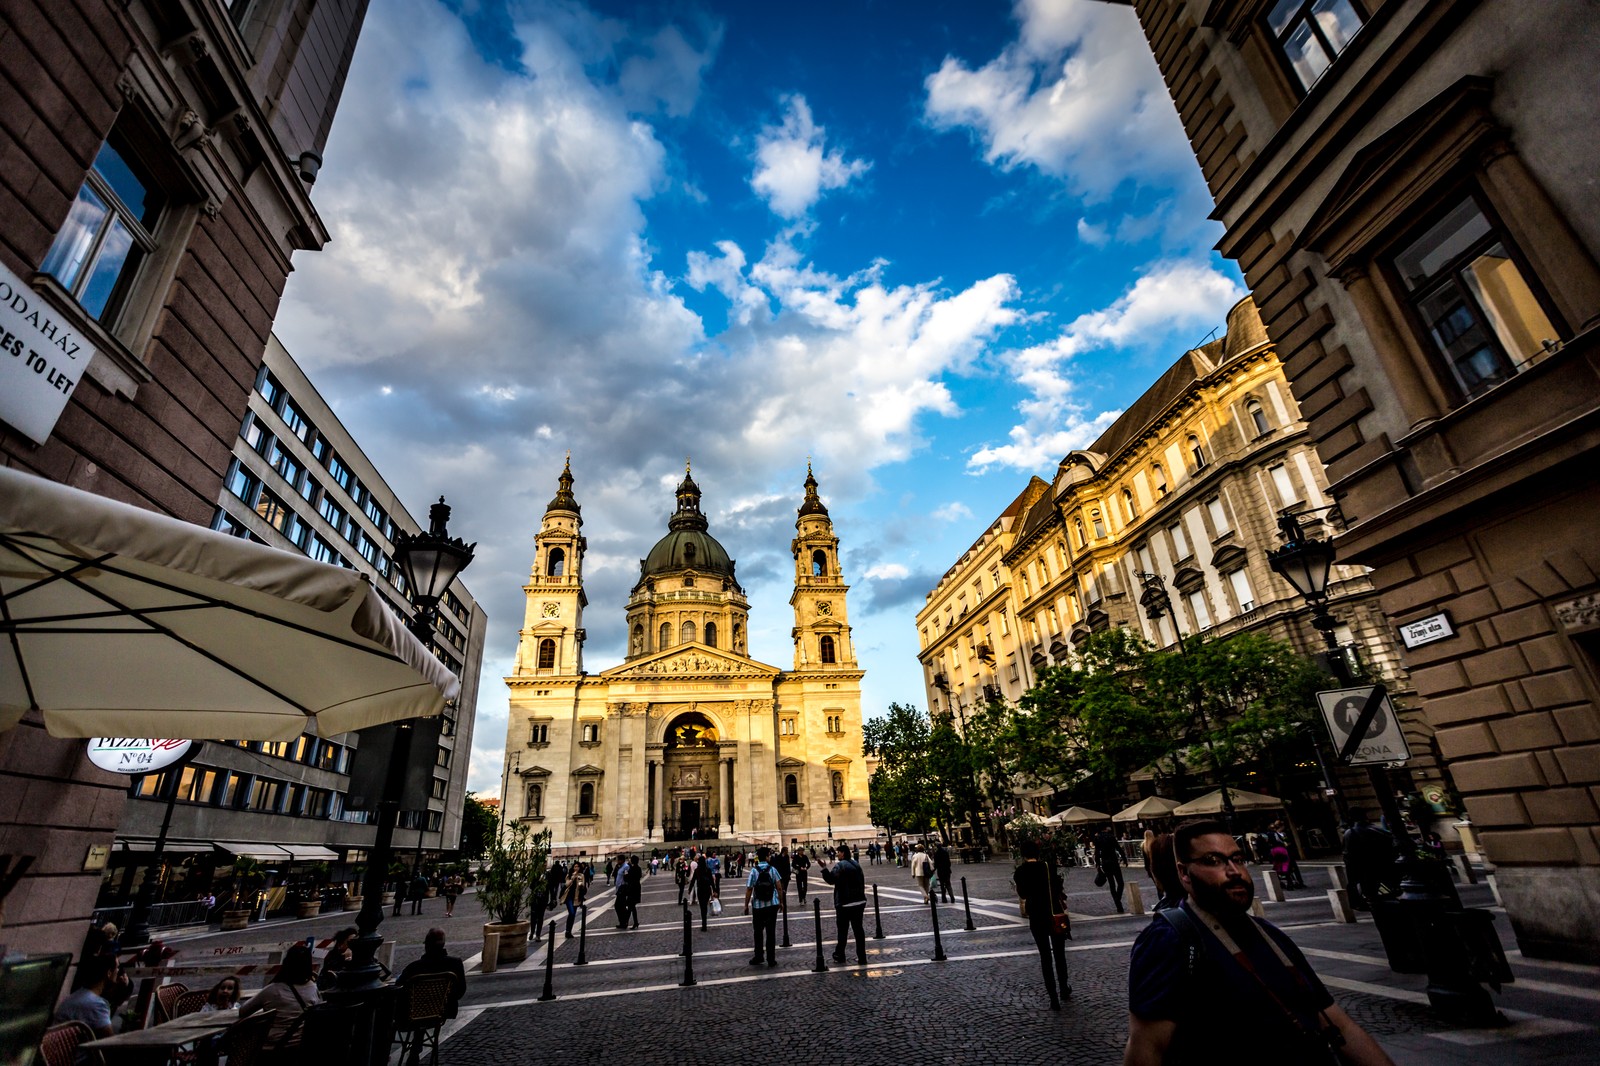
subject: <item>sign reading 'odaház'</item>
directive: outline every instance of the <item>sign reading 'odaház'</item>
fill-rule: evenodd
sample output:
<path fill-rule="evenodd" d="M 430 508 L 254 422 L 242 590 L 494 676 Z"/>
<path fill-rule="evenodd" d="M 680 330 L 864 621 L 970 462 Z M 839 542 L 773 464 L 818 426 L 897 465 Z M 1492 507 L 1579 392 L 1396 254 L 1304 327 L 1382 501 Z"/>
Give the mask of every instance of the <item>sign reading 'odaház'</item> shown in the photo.
<path fill-rule="evenodd" d="M 95 350 L 56 316 L 54 310 L 4 264 L 0 262 L 0 418 L 37 443 L 43 444 L 49 437 L 84 369 L 95 355 Z"/>
<path fill-rule="evenodd" d="M 88 741 L 87 753 L 91 761 L 99 768 L 115 773 L 139 775 L 157 772 L 184 759 L 192 744 L 192 740 L 137 738 L 94 738 Z"/>

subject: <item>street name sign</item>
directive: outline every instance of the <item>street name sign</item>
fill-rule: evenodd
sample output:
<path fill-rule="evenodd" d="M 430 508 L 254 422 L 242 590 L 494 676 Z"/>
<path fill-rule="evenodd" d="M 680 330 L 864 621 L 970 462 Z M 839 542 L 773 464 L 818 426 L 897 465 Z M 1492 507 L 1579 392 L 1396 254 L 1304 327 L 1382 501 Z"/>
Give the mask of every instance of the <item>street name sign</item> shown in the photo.
<path fill-rule="evenodd" d="M 1372 713 L 1370 722 L 1354 744 L 1347 765 L 1369 765 L 1405 762 L 1411 757 L 1396 711 L 1386 692 L 1379 691 L 1379 685 L 1348 688 L 1318 691 L 1317 699 L 1336 751 L 1342 752 L 1351 747 L 1352 735 L 1360 723 L 1368 703 L 1376 697 L 1377 704 Z"/>
<path fill-rule="evenodd" d="M 1412 649 L 1450 638 L 1456 635 L 1449 612 L 1441 612 L 1400 626 L 1399 633 L 1406 648 Z"/>

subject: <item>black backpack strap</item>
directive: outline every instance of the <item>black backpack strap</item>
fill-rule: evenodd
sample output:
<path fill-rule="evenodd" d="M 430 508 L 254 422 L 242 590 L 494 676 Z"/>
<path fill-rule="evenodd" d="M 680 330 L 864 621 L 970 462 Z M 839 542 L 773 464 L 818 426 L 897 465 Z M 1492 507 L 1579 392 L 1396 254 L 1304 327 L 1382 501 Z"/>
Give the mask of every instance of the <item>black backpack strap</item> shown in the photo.
<path fill-rule="evenodd" d="M 1181 905 L 1156 911 L 1158 918 L 1165 921 L 1177 932 L 1184 955 L 1184 970 L 1186 977 L 1192 978 L 1199 968 L 1200 960 L 1206 949 L 1200 927 Z"/>

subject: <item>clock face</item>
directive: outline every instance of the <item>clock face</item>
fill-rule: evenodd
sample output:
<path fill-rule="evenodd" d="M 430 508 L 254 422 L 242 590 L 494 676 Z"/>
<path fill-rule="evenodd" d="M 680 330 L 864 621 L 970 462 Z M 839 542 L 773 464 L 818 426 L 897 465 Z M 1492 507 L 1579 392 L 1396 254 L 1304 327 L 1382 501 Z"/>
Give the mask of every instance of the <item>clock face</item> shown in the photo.
<path fill-rule="evenodd" d="M 542 611 L 543 617 L 550 618 L 558 617 L 560 613 L 560 605 L 555 602 L 544 602 L 542 605 Z"/>
<path fill-rule="evenodd" d="M 832 610 L 832 606 L 830 602 L 826 601 L 820 601 L 817 606 L 818 613 L 823 616 L 831 616 Z"/>

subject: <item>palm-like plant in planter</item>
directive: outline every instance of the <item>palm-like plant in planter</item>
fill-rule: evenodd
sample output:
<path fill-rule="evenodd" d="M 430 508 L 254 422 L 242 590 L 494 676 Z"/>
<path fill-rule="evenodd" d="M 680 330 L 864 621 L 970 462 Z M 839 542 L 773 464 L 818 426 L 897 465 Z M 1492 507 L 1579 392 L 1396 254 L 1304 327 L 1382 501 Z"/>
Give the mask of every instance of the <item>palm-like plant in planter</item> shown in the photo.
<path fill-rule="evenodd" d="M 248 924 L 252 911 L 246 890 L 264 881 L 260 861 L 244 856 L 237 856 L 232 866 L 233 898 L 223 912 L 222 929 L 227 930 L 244 929 Z"/>
<path fill-rule="evenodd" d="M 526 825 L 514 824 L 489 841 L 476 897 L 491 920 L 484 925 L 485 934 L 499 933 L 499 962 L 506 963 L 520 961 L 526 957 L 530 921 L 523 918 L 524 911 L 531 914 L 535 892 L 542 892 L 552 835 L 548 829 L 534 835 Z"/>

